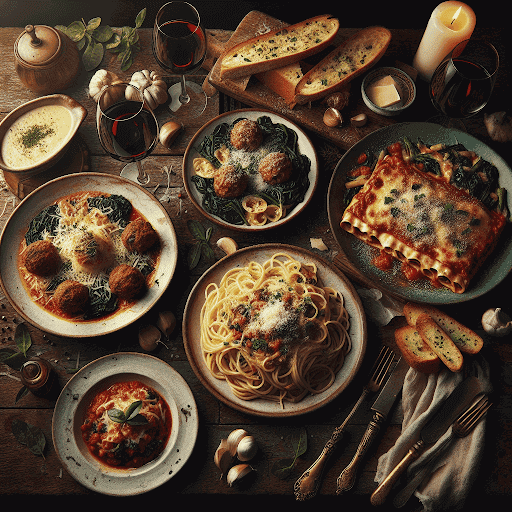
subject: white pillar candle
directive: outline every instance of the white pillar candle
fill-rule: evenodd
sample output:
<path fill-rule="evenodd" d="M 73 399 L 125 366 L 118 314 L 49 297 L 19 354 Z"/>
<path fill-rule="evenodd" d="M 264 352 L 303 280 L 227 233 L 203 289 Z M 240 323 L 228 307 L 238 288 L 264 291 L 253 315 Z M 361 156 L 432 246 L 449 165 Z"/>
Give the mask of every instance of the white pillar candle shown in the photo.
<path fill-rule="evenodd" d="M 422 79 L 430 81 L 433 73 L 445 56 L 449 54 L 454 47 L 460 42 L 470 38 L 474 29 L 476 22 L 476 16 L 472 9 L 467 5 L 458 1 L 447 1 L 438 5 L 433 11 L 413 61 L 413 65 Z"/>

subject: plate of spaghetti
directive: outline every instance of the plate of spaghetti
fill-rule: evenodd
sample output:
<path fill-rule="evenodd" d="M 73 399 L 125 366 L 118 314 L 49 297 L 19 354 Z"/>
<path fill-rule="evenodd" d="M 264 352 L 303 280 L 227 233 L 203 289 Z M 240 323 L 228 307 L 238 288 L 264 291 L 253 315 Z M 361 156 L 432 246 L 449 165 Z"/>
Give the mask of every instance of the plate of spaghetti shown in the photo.
<path fill-rule="evenodd" d="M 217 262 L 197 282 L 188 298 L 183 319 L 183 336 L 187 356 L 198 378 L 211 393 L 226 404 L 241 411 L 260 416 L 283 417 L 304 414 L 327 404 L 343 391 L 358 371 L 365 353 L 367 330 L 365 314 L 357 293 L 349 281 L 328 263 L 307 250 L 283 244 L 264 244 L 241 249 Z"/>

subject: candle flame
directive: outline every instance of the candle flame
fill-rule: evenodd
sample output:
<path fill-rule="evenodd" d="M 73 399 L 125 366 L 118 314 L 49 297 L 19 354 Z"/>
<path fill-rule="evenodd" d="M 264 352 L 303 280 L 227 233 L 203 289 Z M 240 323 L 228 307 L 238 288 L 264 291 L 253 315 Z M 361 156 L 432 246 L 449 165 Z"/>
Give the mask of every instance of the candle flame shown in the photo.
<path fill-rule="evenodd" d="M 462 7 L 461 5 L 455 13 L 452 19 L 451 24 L 453 24 L 455 22 L 459 15 L 461 11 Z"/>

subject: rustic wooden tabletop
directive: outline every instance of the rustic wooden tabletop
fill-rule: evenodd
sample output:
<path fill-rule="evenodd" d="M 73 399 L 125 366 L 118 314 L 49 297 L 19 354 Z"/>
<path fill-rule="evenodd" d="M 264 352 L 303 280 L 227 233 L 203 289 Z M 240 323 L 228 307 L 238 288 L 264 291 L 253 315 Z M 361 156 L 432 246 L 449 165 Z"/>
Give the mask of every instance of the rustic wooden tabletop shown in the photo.
<path fill-rule="evenodd" d="M 167 193 L 171 198 L 162 202 L 172 221 L 177 235 L 179 248 L 177 269 L 169 289 L 142 321 L 153 322 L 159 311 L 171 309 L 179 320 L 168 347 L 160 346 L 153 354 L 170 365 L 183 376 L 193 392 L 199 412 L 199 434 L 193 454 L 182 470 L 165 485 L 151 492 L 152 497 L 173 500 L 181 494 L 190 500 L 207 495 L 218 504 L 270 503 L 295 505 L 293 483 L 318 456 L 334 427 L 342 423 L 360 393 L 369 370 L 382 344 L 393 345 L 394 330 L 405 322 L 402 316 L 395 318 L 386 326 L 379 326 L 369 317 L 368 349 L 361 370 L 340 398 L 313 413 L 288 419 L 267 419 L 244 414 L 214 398 L 203 386 L 189 365 L 183 344 L 181 322 L 187 297 L 194 284 L 213 262 L 202 259 L 192 271 L 188 266 L 188 256 L 196 241 L 187 224 L 192 219 L 213 230 L 210 244 L 217 261 L 225 255 L 215 241 L 229 235 L 242 247 L 268 242 L 285 242 L 311 251 L 310 238 L 322 238 L 329 250 L 313 252 L 331 262 L 343 257 L 331 231 L 326 209 L 327 188 L 336 162 L 346 149 L 317 133 L 309 132 L 320 159 L 319 183 L 312 200 L 305 211 L 283 227 L 260 234 L 239 233 L 210 222 L 193 205 L 185 191 L 182 175 L 183 155 L 189 141 L 201 126 L 221 113 L 244 106 L 227 95 L 217 93 L 209 98 L 207 109 L 200 117 L 187 122 L 185 129 L 169 151 L 160 145 L 147 160 L 158 167 L 172 166 L 169 191 L 163 185 L 154 194 L 159 200 Z M 55 401 L 28 395 L 15 401 L 21 387 L 19 372 L 0 362 L 0 494 L 84 499 L 97 496 L 65 471 L 52 443 L 52 418 Z M 494 407 L 488 412 L 486 444 L 478 478 L 469 498 L 482 503 L 491 503 L 510 495 L 512 454 L 512 406 L 510 400 L 512 381 L 512 351 L 509 338 L 487 340 L 482 354 L 490 362 Z M 328 466 L 317 503 L 353 504 L 369 508 L 369 496 L 376 487 L 374 480 L 378 458 L 390 448 L 400 433 L 402 416 L 399 401 L 362 469 L 354 489 L 343 497 L 335 496 L 336 478 L 350 460 L 371 416 L 369 402 L 356 415 L 347 428 L 347 439 Z M 33 342 L 28 355 L 39 355 L 49 361 L 57 372 L 60 386 L 64 386 L 76 370 L 99 357 L 119 351 L 143 352 L 138 343 L 136 326 L 96 339 L 59 338 L 43 332 L 26 322 Z M 257 473 L 247 486 L 232 488 L 221 481 L 212 457 L 220 441 L 233 429 L 243 427 L 258 439 L 260 451 L 252 463 Z M 65 92 L 87 108 L 88 116 L 78 132 L 83 145 L 84 170 L 118 175 L 120 163 L 106 155 L 98 140 L 95 123 L 95 103 L 86 92 L 92 72 L 82 71 L 74 86 Z M 14 108 L 37 96 L 22 85 L 14 70 L 13 45 L 22 27 L 0 27 L 0 65 L 3 79 L 0 106 L 0 120 Z M 501 307 L 510 313 L 509 289 L 512 282 L 509 274 L 499 285 L 485 296 L 444 308 L 447 312 L 478 331 L 481 315 L 488 307 Z M 115 55 L 107 52 L 101 65 L 127 79 L 137 69 L 157 69 L 151 50 L 151 29 L 140 29 L 141 49 L 129 71 L 121 72 Z M 41 427 L 47 441 L 44 458 L 34 455 L 13 436 L 11 426 L 15 418 Z M 410 62 L 421 37 L 422 30 L 394 29 L 389 59 Z M 0 349 L 15 347 L 14 332 L 23 319 L 0 291 Z M 308 449 L 297 461 L 291 475 L 283 481 L 272 474 L 272 466 L 277 460 L 290 456 L 291 440 L 304 430 L 307 434 Z M 505 64 L 486 112 L 502 110 L 509 105 L 510 67 Z M 490 141 L 480 116 L 468 122 L 468 130 L 493 148 L 512 166 L 512 160 L 505 147 Z M 20 201 L 6 183 L 0 193 L 1 228 Z M 395 121 L 424 120 L 434 113 L 428 103 L 419 101 L 412 113 Z M 506 37 L 504 30 L 475 30 L 474 37 L 489 40 L 501 46 Z M 161 125 L 172 117 L 164 105 L 155 111 Z M 419 510 L 418 501 L 411 501 L 406 509 Z M 205 75 L 199 74 L 192 78 L 202 84 Z M 341 36 L 352 33 L 353 29 L 340 29 Z M 418 91 L 425 93 L 424 84 L 418 84 Z"/>

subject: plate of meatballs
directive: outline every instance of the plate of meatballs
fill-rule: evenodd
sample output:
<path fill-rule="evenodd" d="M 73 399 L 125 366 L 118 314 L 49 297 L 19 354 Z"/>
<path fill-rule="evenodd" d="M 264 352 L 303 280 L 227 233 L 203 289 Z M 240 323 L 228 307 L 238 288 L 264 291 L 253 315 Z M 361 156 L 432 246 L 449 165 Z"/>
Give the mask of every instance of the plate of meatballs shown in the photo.
<path fill-rule="evenodd" d="M 173 225 L 165 209 L 152 194 L 125 178 L 99 173 L 79 173 L 61 177 L 47 183 L 28 195 L 10 215 L 0 239 L 0 281 L 6 297 L 21 316 L 40 330 L 60 336 L 77 337 L 91 337 L 112 333 L 129 325 L 147 312 L 162 295 L 170 283 L 177 263 L 177 240 Z"/>
<path fill-rule="evenodd" d="M 272 112 L 253 109 L 243 109 L 222 114 L 202 127 L 191 140 L 184 155 L 183 171 L 185 188 L 194 205 L 208 218 L 219 225 L 238 230 L 268 230 L 286 222 L 301 212 L 308 204 L 317 186 L 318 174 L 318 159 L 311 141 L 299 127 L 285 118 Z"/>

